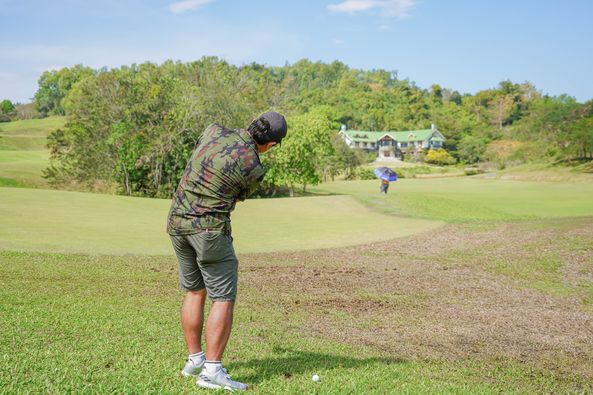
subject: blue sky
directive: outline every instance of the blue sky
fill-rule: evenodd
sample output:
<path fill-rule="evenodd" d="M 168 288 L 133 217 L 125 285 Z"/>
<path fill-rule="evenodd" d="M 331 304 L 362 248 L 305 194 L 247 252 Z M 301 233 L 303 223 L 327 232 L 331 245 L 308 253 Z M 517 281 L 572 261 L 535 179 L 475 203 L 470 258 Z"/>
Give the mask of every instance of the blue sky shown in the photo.
<path fill-rule="evenodd" d="M 555 95 L 566 93 L 583 102 L 593 98 L 593 0 L 342 0 L 275 0 L 102 0 L 0 0 L 0 97 L 25 102 L 34 95 L 37 80 L 42 71 L 81 63 L 93 67 L 111 67 L 147 61 L 159 63 L 167 59 L 190 61 L 206 55 L 215 55 L 237 64 L 255 62 L 277 66 L 304 58 L 328 62 L 339 60 L 355 68 L 397 70 L 400 78 L 408 78 L 425 89 L 434 83 L 457 90 L 471 93 L 496 86 L 502 80 L 509 79 L 515 82 L 529 81 L 544 93 Z"/>

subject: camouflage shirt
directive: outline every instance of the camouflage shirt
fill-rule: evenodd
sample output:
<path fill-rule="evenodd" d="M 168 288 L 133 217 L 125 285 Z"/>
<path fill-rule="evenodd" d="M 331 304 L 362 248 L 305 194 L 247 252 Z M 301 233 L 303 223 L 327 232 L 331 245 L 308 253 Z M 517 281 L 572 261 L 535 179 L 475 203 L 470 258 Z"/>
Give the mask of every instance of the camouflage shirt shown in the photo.
<path fill-rule="evenodd" d="M 195 147 L 173 198 L 168 218 L 167 233 L 174 235 L 194 234 L 203 229 L 216 229 L 231 234 L 230 214 L 234 209 L 237 200 L 244 200 L 255 191 L 265 173 L 260 161 L 255 142 L 248 132 L 242 129 L 234 130 L 228 129 L 213 123 L 203 133 Z"/>

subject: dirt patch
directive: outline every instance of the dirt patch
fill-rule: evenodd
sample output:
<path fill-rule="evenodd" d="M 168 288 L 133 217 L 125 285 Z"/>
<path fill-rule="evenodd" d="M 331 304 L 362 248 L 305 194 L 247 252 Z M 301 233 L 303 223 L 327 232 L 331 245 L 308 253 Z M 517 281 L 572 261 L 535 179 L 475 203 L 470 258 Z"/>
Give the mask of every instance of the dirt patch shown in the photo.
<path fill-rule="evenodd" d="M 349 248 L 284 254 L 256 254 L 241 257 L 241 283 L 256 289 L 277 308 L 307 315 L 306 326 L 301 330 L 308 335 L 372 348 L 400 358 L 440 359 L 453 360 L 470 357 L 509 358 L 552 366 L 557 369 L 593 378 L 593 312 L 582 300 L 578 292 L 556 295 L 523 286 L 512 277 L 491 271 L 484 259 L 498 260 L 510 264 L 529 264 L 528 257 L 537 263 L 540 255 L 530 255 L 527 246 L 536 250 L 547 248 L 563 260 L 559 274 L 567 284 L 580 283 L 592 278 L 593 218 L 578 219 L 473 225 L 453 225 L 433 231 L 399 240 Z M 577 244 L 572 244 L 575 237 L 582 237 Z"/>

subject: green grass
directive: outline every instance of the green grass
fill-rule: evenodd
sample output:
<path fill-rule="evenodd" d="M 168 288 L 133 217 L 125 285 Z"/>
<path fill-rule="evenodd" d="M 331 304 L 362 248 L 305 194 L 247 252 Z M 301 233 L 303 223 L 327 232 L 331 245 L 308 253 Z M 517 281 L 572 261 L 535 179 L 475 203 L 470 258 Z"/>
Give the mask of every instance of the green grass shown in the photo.
<path fill-rule="evenodd" d="M 0 188 L 0 217 L 3 225 L 0 229 L 0 249 L 96 253 L 109 254 L 172 254 L 170 242 L 165 232 L 167 214 L 170 204 L 170 200 L 148 199 L 74 192 L 7 188 Z M 442 222 L 384 216 L 361 205 L 348 196 L 333 196 L 329 197 L 252 200 L 239 204 L 233 215 L 233 234 L 236 240 L 236 249 L 240 252 L 293 251 L 299 250 L 360 244 L 406 236 L 441 226 Z"/>
<path fill-rule="evenodd" d="M 52 131 L 63 126 L 65 122 L 65 117 L 50 117 L 42 119 L 24 120 L 0 124 L 0 187 L 47 187 L 47 181 L 41 177 L 42 171 L 49 165 L 49 152 L 47 148 L 47 135 Z"/>
<path fill-rule="evenodd" d="M 45 137 L 23 136 L 10 136 L 0 135 L 0 151 L 25 150 L 42 150 L 46 148 L 47 140 Z"/>
<path fill-rule="evenodd" d="M 553 182 L 517 181 L 473 177 L 442 179 L 403 179 L 392 184 L 388 196 L 378 195 L 378 181 L 334 182 L 312 188 L 320 197 L 251 200 L 238 204 L 233 217 L 233 234 L 238 254 L 266 252 L 262 255 L 241 255 L 240 290 L 233 333 L 224 361 L 235 379 L 246 381 L 254 393 L 328 394 L 539 393 L 593 393 L 588 349 L 578 358 L 553 348 L 541 358 L 535 347 L 523 349 L 530 357 L 482 352 L 459 358 L 435 357 L 431 354 L 406 357 L 392 350 L 407 347 L 380 335 L 391 327 L 409 332 L 431 326 L 437 331 L 450 327 L 453 338 L 463 348 L 467 329 L 453 315 L 450 322 L 438 322 L 428 310 L 439 298 L 432 265 L 451 269 L 446 273 L 475 271 L 488 286 L 527 289 L 542 296 L 544 303 L 575 301 L 571 308 L 575 315 L 593 304 L 590 256 L 592 245 L 586 222 L 593 213 L 593 184 L 566 177 Z M 64 119 L 2 124 L 0 136 L 11 139 L 11 150 L 0 150 L 0 186 L 21 188 L 0 188 L 0 393 L 196 393 L 194 381 L 178 377 L 185 355 L 178 314 L 182 295 L 177 286 L 177 267 L 165 229 L 169 201 L 83 193 L 22 188 L 26 186 L 44 186 L 40 175 L 48 160 L 47 151 L 13 150 L 42 137 Z M 390 240 L 440 228 L 446 222 L 461 224 L 472 233 L 492 232 L 492 238 L 479 245 L 462 246 L 440 253 L 422 255 L 427 245 L 408 238 L 414 250 L 392 251 L 358 246 L 348 251 L 348 263 L 335 263 L 341 247 Z M 337 338 L 311 329 L 316 319 L 342 328 L 352 328 L 373 337 L 371 342 L 352 340 L 347 330 Z M 409 284 L 394 292 L 389 284 L 405 272 L 405 265 L 420 265 Z M 339 280 L 364 278 L 343 290 Z M 476 292 L 471 288 L 453 296 L 451 302 Z M 379 310 L 367 312 L 356 304 L 369 302 Z M 330 253 L 297 251 L 334 247 Z M 513 224 L 508 232 L 496 234 L 497 227 Z M 542 236 L 524 240 L 519 236 L 531 233 Z M 310 381 L 313 374 L 321 375 L 321 383 Z M 435 355 L 448 345 L 435 344 Z M 485 297 L 485 309 L 496 302 Z M 517 306 L 513 308 L 543 308 L 547 306 Z M 415 283 L 429 282 L 423 289 Z"/>
<path fill-rule="evenodd" d="M 172 258 L 144 257 L 120 257 L 0 252 L 0 311 L 3 318 L 0 322 L 0 384 L 4 393 L 197 393 L 194 380 L 178 377 L 185 355 L 179 325 L 178 309 L 182 295 L 177 289 L 175 262 Z M 287 316 L 283 308 L 266 293 L 260 293 L 247 283 L 235 314 L 235 325 L 225 362 L 235 378 L 249 383 L 251 392 L 263 394 L 291 393 L 344 394 L 419 394 L 451 393 L 468 394 L 585 392 L 592 389 L 582 378 L 512 359 L 486 356 L 453 360 L 408 360 L 361 345 L 355 347 L 321 339 L 303 330 L 308 314 L 305 310 Z M 313 374 L 321 375 L 320 384 L 310 381 Z"/>
<path fill-rule="evenodd" d="M 21 120 L 10 122 L 0 124 L 0 135 L 32 135 L 40 137 L 47 136 L 48 133 L 65 125 L 66 119 L 65 117 L 57 116 L 53 116 L 41 119 Z"/>
<path fill-rule="evenodd" d="M 49 153 L 46 149 L 45 151 L 0 151 L 0 186 L 12 186 L 47 187 L 47 181 L 42 178 L 42 171 L 48 166 L 49 160 Z"/>
<path fill-rule="evenodd" d="M 441 179 L 404 179 L 391 183 L 389 194 L 385 196 L 378 194 L 379 184 L 377 180 L 327 183 L 311 188 L 311 192 L 331 194 L 343 194 L 352 196 L 368 206 L 383 212 L 396 215 L 452 222 L 482 221 L 497 220 L 501 221 L 540 218 L 551 218 L 593 215 L 593 183 L 583 182 L 546 182 L 493 180 L 470 177 Z"/>
<path fill-rule="evenodd" d="M 47 142 L 46 138 L 50 132 L 61 127 L 65 124 L 65 117 L 50 117 L 42 119 L 23 120 L 0 124 L 0 151 L 11 150 L 15 150 L 19 151 L 30 150 L 37 151 L 46 149 Z"/>
<path fill-rule="evenodd" d="M 573 182 L 579 181 L 588 182 L 593 182 L 593 162 L 589 162 L 578 165 L 568 166 L 568 165 L 545 163 L 529 163 L 511 167 L 488 174 L 479 176 L 479 177 L 484 178 L 488 177 L 509 180 L 534 181 Z"/>

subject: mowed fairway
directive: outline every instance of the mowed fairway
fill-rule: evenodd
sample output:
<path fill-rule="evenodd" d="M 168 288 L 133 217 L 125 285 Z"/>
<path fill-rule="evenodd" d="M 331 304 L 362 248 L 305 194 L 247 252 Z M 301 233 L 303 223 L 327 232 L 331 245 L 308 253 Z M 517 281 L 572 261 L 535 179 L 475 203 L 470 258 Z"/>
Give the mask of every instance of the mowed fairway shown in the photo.
<path fill-rule="evenodd" d="M 47 182 L 41 176 L 43 170 L 48 167 L 49 157 L 48 151 L 0 151 L 0 186 L 4 185 L 9 186 L 46 186 Z"/>
<path fill-rule="evenodd" d="M 47 135 L 52 131 L 63 126 L 65 122 L 65 117 L 50 117 L 45 119 L 23 120 L 0 124 L 0 186 L 21 187 L 47 187 L 47 182 L 42 176 L 42 171 L 49 165 L 49 152 L 47 148 Z"/>
<path fill-rule="evenodd" d="M 387 196 L 378 195 L 379 181 L 359 181 L 326 183 L 311 189 L 319 193 L 345 194 L 356 198 L 366 205 L 390 214 L 454 222 L 505 220 L 523 220 L 527 219 L 589 216 L 593 215 L 593 182 L 547 182 L 492 180 L 467 177 L 433 179 L 402 179 L 392 183 Z"/>
<path fill-rule="evenodd" d="M 170 201 L 84 193 L 16 188 L 0 188 L 0 249 L 32 251 L 155 255 L 172 254 L 170 242 L 165 232 L 166 222 Z M 232 223 L 236 249 L 240 253 L 274 251 L 293 251 L 319 248 L 338 247 L 392 239 L 440 227 L 443 222 L 409 218 L 397 218 L 383 215 L 363 206 L 347 195 L 309 198 L 249 200 L 238 204 L 234 214 Z"/>

